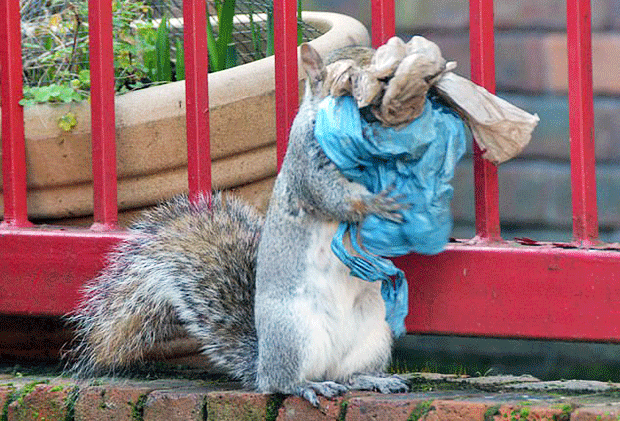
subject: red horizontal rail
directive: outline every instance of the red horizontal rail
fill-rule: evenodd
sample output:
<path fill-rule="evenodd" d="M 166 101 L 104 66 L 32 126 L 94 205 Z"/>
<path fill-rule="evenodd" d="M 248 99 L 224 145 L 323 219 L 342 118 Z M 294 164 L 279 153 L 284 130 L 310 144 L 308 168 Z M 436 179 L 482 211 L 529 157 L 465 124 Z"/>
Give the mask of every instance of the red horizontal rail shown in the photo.
<path fill-rule="evenodd" d="M 24 130 L 23 109 L 18 103 L 23 96 L 20 16 L 19 1 L 9 0 L 1 0 L 0 5 L 0 72 L 2 135 L 2 160 L 4 215 L 4 225 L 15 227 L 21 227 L 30 225 L 27 219 L 26 178 L 26 164 Z"/>
<path fill-rule="evenodd" d="M 620 253 L 616 251 L 598 251 L 549 247 L 504 246 L 499 247 L 452 244 L 443 253 L 433 256 L 417 256 L 413 258 L 397 259 L 397 264 L 406 271 L 410 287 L 409 304 L 411 310 L 406 320 L 407 332 L 421 334 L 447 334 L 467 336 L 475 335 L 497 337 L 538 338 L 566 340 L 620 342 Z"/>
<path fill-rule="evenodd" d="M 280 169 L 283 161 L 287 146 L 290 127 L 296 115 L 299 101 L 298 80 L 297 35 L 297 0 L 275 0 L 274 5 L 274 21 L 275 79 L 276 135 L 277 143 L 277 168 Z"/>
<path fill-rule="evenodd" d="M 592 73 L 591 20 L 590 0 L 567 0 L 567 24 L 569 107 L 569 121 L 570 133 L 572 204 L 573 210 L 573 235 L 576 242 L 586 245 L 590 245 L 596 243 L 598 236 L 598 226 L 595 163 L 595 148 Z"/>
<path fill-rule="evenodd" d="M 184 42 L 186 77 L 185 81 L 186 91 L 186 119 L 188 162 L 188 181 L 190 197 L 195 197 L 201 193 L 211 194 L 211 170 L 209 118 L 208 83 L 208 56 L 206 26 L 206 4 L 204 0 L 183 0 L 184 29 Z"/>
<path fill-rule="evenodd" d="M 410 313 L 405 323 L 410 333 L 421 333 L 582 340 L 620 342 L 620 253 L 613 251 L 589 251 L 551 247 L 506 246 L 498 247 L 451 244 L 445 252 L 435 256 L 419 256 L 396 259 L 398 265 L 404 268 L 410 281 Z M 10 261 L 12 265 L 0 265 L 0 314 L 61 315 L 71 311 L 78 301 L 80 287 L 102 268 L 105 254 L 118 242 L 131 234 L 117 231 L 95 232 L 84 230 L 48 230 L 31 228 L 19 230 L 0 229 L 0 245 L 3 261 Z M 529 269 L 524 277 L 523 266 Z"/>
<path fill-rule="evenodd" d="M 116 227 L 118 218 L 117 188 L 116 147 L 115 141 L 114 78 L 114 62 L 112 35 L 112 2 L 108 0 L 89 0 L 89 48 L 91 89 L 90 87 L 92 160 L 95 228 L 111 229 Z"/>
<path fill-rule="evenodd" d="M 115 231 L 96 232 L 89 230 L 50 230 L 38 228 L 16 230 L 0 229 L 0 276 L 0 314 L 63 315 L 73 310 L 80 297 L 80 290 L 86 281 L 94 277 L 103 267 L 104 257 L 116 243 L 129 235 L 127 232 Z"/>

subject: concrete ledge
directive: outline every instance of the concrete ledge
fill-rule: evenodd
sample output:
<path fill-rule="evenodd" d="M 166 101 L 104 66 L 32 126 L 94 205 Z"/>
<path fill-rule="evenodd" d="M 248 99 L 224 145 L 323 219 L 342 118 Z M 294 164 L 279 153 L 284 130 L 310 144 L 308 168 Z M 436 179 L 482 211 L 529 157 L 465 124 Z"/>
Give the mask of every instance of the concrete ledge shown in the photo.
<path fill-rule="evenodd" d="M 168 421 L 183 420 L 259 420 L 278 421 L 331 420 L 335 421 L 382 420 L 401 421 L 420 420 L 437 421 L 468 420 L 479 421 L 520 420 L 591 421 L 620 419 L 620 384 L 589 381 L 565 381 L 543 382 L 531 376 L 492 376 L 471 378 L 462 376 L 419 373 L 405 375 L 411 381 L 412 393 L 385 395 L 366 392 L 352 392 L 333 400 L 321 398 L 321 409 L 314 408 L 298 397 L 260 394 L 239 390 L 238 385 L 231 383 L 170 379 L 146 381 L 98 379 L 88 384 L 78 384 L 66 378 L 0 376 L 0 397 L 1 419 L 6 421 L 29 420 L 63 421 L 74 420 L 164 420 Z"/>

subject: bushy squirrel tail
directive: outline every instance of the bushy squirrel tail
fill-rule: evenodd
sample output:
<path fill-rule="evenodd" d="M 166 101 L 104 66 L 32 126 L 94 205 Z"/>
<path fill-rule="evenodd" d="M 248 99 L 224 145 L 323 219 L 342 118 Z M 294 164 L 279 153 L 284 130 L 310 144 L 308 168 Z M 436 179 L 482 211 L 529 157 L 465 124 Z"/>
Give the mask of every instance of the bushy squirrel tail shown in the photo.
<path fill-rule="evenodd" d="M 139 361 L 159 343 L 185 334 L 199 341 L 203 353 L 217 366 L 250 387 L 255 387 L 256 378 L 257 340 L 254 322 L 254 304 L 256 256 L 263 220 L 256 210 L 235 197 L 215 193 L 211 199 L 211 209 L 205 197 L 191 203 L 186 196 L 177 197 L 145 213 L 130 229 L 135 235 L 119 244 L 110 255 L 103 271 L 85 287 L 83 303 L 69 318 L 76 328 L 76 344 L 68 354 L 74 362 L 72 372 L 80 377 L 117 373 Z"/>

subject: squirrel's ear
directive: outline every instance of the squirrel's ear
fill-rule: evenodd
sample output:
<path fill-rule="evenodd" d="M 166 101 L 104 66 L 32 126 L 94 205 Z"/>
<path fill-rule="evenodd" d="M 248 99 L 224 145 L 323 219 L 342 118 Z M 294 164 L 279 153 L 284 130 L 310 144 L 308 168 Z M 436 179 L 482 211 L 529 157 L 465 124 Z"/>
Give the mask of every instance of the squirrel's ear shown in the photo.
<path fill-rule="evenodd" d="M 324 79 L 325 75 L 325 68 L 322 59 L 316 50 L 307 43 L 303 43 L 300 47 L 300 53 L 303 66 L 310 80 L 311 85 L 315 85 Z"/>

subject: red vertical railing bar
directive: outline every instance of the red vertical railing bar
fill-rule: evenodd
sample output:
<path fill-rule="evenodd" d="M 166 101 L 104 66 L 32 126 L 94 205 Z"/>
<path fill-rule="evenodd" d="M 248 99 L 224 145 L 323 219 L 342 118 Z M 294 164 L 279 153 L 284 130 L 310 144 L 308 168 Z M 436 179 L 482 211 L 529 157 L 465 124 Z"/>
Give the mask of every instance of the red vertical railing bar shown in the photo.
<path fill-rule="evenodd" d="M 112 36 L 112 0 L 89 0 L 88 6 L 90 70 L 91 86 L 91 131 L 93 175 L 94 215 L 94 223 L 93 228 L 100 229 L 116 228 L 118 216 L 115 129 L 113 45 Z"/>
<path fill-rule="evenodd" d="M 30 225 L 27 219 L 26 180 L 26 166 L 23 109 L 19 102 L 23 95 L 20 16 L 20 5 L 18 0 L 0 0 L 0 66 L 2 137 L 2 170 L 3 176 L 4 226 L 21 227 Z"/>
<path fill-rule="evenodd" d="M 495 92 L 494 40 L 493 15 L 493 0 L 470 0 L 470 39 L 471 73 L 472 81 L 484 87 L 491 92 Z M 475 196 L 476 238 L 482 241 L 494 241 L 500 239 L 500 234 L 497 167 L 481 157 L 482 153 L 474 141 L 474 172 Z"/>
<path fill-rule="evenodd" d="M 297 112 L 299 101 L 297 45 L 297 0 L 274 0 L 274 26 L 275 74 L 275 99 L 276 121 L 277 157 L 277 168 L 280 169 L 283 161 L 286 149 L 290 127 Z"/>
<path fill-rule="evenodd" d="M 186 118 L 188 161 L 188 181 L 190 197 L 195 198 L 201 194 L 211 194 L 211 171 L 208 92 L 208 57 L 206 27 L 206 2 L 202 0 L 184 0 L 183 5 L 184 29 L 184 43 L 186 78 L 185 82 L 186 92 Z"/>
<path fill-rule="evenodd" d="M 595 243 L 598 237 L 597 201 L 596 192 L 594 121 L 593 104 L 591 33 L 591 9 L 590 0 L 567 0 L 568 81 L 569 91 L 569 111 L 570 143 L 573 220 L 573 235 L 575 241 L 584 245 Z"/>
<path fill-rule="evenodd" d="M 395 35 L 395 0 L 371 0 L 371 7 L 372 43 L 373 48 L 377 48 L 387 42 L 392 37 Z"/>

